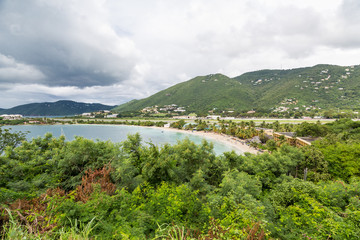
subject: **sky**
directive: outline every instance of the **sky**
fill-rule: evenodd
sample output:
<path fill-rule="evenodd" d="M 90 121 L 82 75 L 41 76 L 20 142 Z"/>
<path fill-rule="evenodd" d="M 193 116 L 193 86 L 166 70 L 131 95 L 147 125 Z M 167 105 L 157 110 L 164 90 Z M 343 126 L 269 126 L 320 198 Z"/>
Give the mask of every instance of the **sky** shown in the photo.
<path fill-rule="evenodd" d="M 265 69 L 286 69 L 324 64 L 332 64 L 346 66 L 360 64 L 360 1 L 356 0 L 175 0 L 6 0 L 0 0 L 0 108 L 9 108 L 17 105 L 35 102 L 53 102 L 59 100 L 72 100 L 82 102 L 116 105 L 135 99 L 141 99 L 173 85 L 190 79 L 197 76 L 219 73 L 234 77 L 250 71 Z"/>

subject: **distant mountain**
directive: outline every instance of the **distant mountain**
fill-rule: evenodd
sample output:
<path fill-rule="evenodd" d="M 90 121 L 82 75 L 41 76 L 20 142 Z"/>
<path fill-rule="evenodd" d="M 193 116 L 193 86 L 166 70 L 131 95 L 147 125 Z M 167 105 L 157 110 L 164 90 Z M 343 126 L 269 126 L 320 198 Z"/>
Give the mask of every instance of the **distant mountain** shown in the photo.
<path fill-rule="evenodd" d="M 7 109 L 0 110 L 0 114 L 20 114 L 26 116 L 62 116 L 80 114 L 86 112 L 92 112 L 102 110 L 110 110 L 115 107 L 96 103 L 83 103 L 65 100 L 54 102 L 34 103 L 22 105 Z"/>
<path fill-rule="evenodd" d="M 256 109 L 264 109 L 268 111 L 272 111 L 283 108 L 296 109 L 326 109 L 330 108 L 351 109 L 360 109 L 360 66 L 347 66 L 349 67 L 322 64 L 311 67 L 283 70 L 263 70 L 246 73 L 234 78 L 230 78 L 220 74 L 214 74 L 197 77 L 188 81 L 181 83 L 159 92 L 145 99 L 131 101 L 115 108 L 114 111 L 120 112 L 131 111 L 138 111 L 144 108 L 157 105 L 160 106 L 174 104 L 184 107 L 189 111 L 196 112 L 203 112 L 216 108 L 224 110 L 229 109 L 240 111 Z"/>

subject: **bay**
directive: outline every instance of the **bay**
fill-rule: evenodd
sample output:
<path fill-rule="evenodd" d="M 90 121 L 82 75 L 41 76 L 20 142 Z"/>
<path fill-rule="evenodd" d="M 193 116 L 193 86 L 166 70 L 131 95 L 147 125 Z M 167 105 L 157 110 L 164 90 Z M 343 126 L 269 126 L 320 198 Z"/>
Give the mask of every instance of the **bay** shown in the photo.
<path fill-rule="evenodd" d="M 213 143 L 214 147 L 214 151 L 218 156 L 224 152 L 235 150 L 236 153 L 243 154 L 240 150 L 221 142 L 216 141 L 212 139 L 183 132 L 168 131 L 163 129 L 146 127 L 119 125 L 17 125 L 15 126 L 4 126 L 4 128 L 10 128 L 14 131 L 29 132 L 26 136 L 28 140 L 41 136 L 41 137 L 50 132 L 54 137 L 58 137 L 62 135 L 65 135 L 67 141 L 71 141 L 75 139 L 75 136 L 80 136 L 88 139 L 104 141 L 111 141 L 115 143 L 122 142 L 127 139 L 127 135 L 132 134 L 139 133 L 143 143 L 153 142 L 152 143 L 160 146 L 168 143 L 172 145 L 178 143 L 176 142 L 187 138 L 196 144 L 200 144 L 204 139 L 209 142 Z"/>

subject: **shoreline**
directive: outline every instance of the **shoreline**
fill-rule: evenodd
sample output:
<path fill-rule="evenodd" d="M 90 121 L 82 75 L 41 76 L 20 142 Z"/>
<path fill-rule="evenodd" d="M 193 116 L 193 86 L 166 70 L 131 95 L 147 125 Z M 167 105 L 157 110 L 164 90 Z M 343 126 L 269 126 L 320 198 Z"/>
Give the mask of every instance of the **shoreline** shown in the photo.
<path fill-rule="evenodd" d="M 151 126 L 148 128 L 161 129 L 165 131 L 170 131 L 184 133 L 190 134 L 198 136 L 205 138 L 209 138 L 215 141 L 220 142 L 226 145 L 228 145 L 242 152 L 243 153 L 248 152 L 253 154 L 257 154 L 261 152 L 249 146 L 245 143 L 245 141 L 239 139 L 235 139 L 234 137 L 222 134 L 215 133 L 213 132 L 195 131 L 176 129 L 175 128 L 159 127 Z"/>
<path fill-rule="evenodd" d="M 185 130 L 173 128 L 166 127 L 146 126 L 138 126 L 136 127 L 141 127 L 158 129 L 166 131 L 170 131 L 175 132 L 190 134 L 201 137 L 210 139 L 217 142 L 223 143 L 224 145 L 228 145 L 242 153 L 249 152 L 247 153 L 256 154 L 262 153 L 260 151 L 254 148 L 247 145 L 244 140 L 238 139 L 232 136 L 228 136 L 228 135 L 211 132 L 197 131 Z M 101 125 L 103 124 L 91 124 L 77 123 L 73 125 Z M 59 123 L 58 123 L 56 124 L 44 124 L 47 125 L 64 125 Z M 121 124 L 111 124 L 114 125 L 119 125 L 124 126 Z M 27 124 L 20 124 L 18 125 L 23 125 L 25 126 Z M 132 125 L 124 125 L 127 126 L 134 126 Z M 109 124 L 105 124 L 103 125 L 108 125 Z"/>

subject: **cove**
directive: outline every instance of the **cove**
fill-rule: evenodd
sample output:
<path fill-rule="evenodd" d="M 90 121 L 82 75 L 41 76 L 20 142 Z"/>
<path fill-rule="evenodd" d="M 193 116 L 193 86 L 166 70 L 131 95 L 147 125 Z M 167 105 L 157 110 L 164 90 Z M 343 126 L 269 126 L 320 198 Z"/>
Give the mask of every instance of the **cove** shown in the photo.
<path fill-rule="evenodd" d="M 161 128 L 155 128 L 121 125 L 85 125 L 77 124 L 75 125 L 27 125 L 3 126 L 3 128 L 10 128 L 14 131 L 29 132 L 26 136 L 28 140 L 44 135 L 49 132 L 55 137 L 65 135 L 67 141 L 71 141 L 75 139 L 75 136 L 80 136 L 88 139 L 104 141 L 110 141 L 116 143 L 124 141 L 127 139 L 127 135 L 132 134 L 139 133 L 143 143 L 151 142 L 159 146 L 168 143 L 172 145 L 183 139 L 187 138 L 196 144 L 200 144 L 204 139 L 209 142 L 213 143 L 214 147 L 214 151 L 218 156 L 225 152 L 233 150 L 239 154 L 243 153 L 238 149 L 221 142 L 208 138 L 191 134 L 184 132 L 180 132 L 168 131 Z"/>

